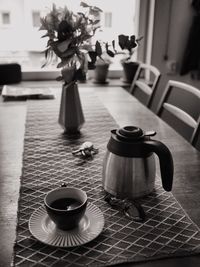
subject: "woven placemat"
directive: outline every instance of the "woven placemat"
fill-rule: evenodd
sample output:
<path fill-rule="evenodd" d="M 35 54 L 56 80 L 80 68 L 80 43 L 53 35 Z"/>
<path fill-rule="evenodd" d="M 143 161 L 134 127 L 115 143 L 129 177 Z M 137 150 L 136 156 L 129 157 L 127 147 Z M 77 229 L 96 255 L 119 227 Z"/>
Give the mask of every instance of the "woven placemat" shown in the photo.
<path fill-rule="evenodd" d="M 159 180 L 156 181 L 155 191 L 141 201 L 147 216 L 145 223 L 134 222 L 125 217 L 123 213 L 112 208 L 104 200 L 105 193 L 102 188 L 102 161 L 105 154 L 107 143 L 110 137 L 110 130 L 118 127 L 113 119 L 94 93 L 85 89 L 81 91 L 81 98 L 86 122 L 81 131 L 81 136 L 72 138 L 66 137 L 57 122 L 59 106 L 59 98 L 52 100 L 29 101 L 25 136 L 23 162 L 18 213 L 18 218 L 13 258 L 13 266 L 72 266 L 106 266 L 118 263 L 147 261 L 155 259 L 195 254 L 200 252 L 200 232 L 198 228 L 185 213 L 172 194 L 163 190 Z M 72 186 L 77 186 L 87 192 L 89 202 L 98 206 L 104 214 L 105 224 L 103 231 L 96 239 L 80 247 L 68 248 L 56 248 L 43 244 L 34 238 L 29 232 L 28 223 L 31 214 L 42 205 L 45 194 L 50 190 L 59 186 L 64 182 Z M 86 141 L 91 141 L 99 149 L 99 153 L 89 160 L 81 159 L 73 156 L 71 151 Z"/>

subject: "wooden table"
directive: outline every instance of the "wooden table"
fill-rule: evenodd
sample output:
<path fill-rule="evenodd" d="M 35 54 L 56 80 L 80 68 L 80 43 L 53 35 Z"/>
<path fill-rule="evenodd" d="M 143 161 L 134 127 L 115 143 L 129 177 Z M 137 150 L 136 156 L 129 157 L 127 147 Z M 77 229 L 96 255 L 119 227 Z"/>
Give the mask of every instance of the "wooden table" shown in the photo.
<path fill-rule="evenodd" d="M 107 108 L 113 117 L 120 126 L 133 125 L 138 126 L 144 130 L 155 130 L 157 133 L 156 139 L 165 143 L 171 151 L 173 156 L 175 168 L 173 190 L 173 194 L 193 221 L 200 227 L 200 211 L 199 207 L 200 197 L 200 153 L 173 130 L 122 88 L 110 86 L 102 87 L 95 86 L 94 90 L 102 102 Z M 15 230 L 17 214 L 17 204 L 22 162 L 23 144 L 26 114 L 26 101 L 3 102 L 1 98 L 0 107 L 0 219 L 0 240 L 1 244 L 0 249 L 0 265 L 5 267 L 10 266 L 13 244 L 15 237 Z M 188 266 L 200 266 L 200 256 L 192 256 L 194 257 L 177 258 L 161 260 L 137 264 L 133 264 L 133 266 Z M 36 87 L 58 86 L 53 82 L 24 82 L 19 86 Z M 80 87 L 80 90 L 84 90 L 85 85 Z"/>

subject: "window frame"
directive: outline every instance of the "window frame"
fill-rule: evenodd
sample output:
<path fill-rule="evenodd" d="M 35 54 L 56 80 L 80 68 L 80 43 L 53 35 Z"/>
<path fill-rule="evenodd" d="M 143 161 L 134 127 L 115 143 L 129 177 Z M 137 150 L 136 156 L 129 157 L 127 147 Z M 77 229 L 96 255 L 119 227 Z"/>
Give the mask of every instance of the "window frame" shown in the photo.
<path fill-rule="evenodd" d="M 35 29 L 37 29 L 41 26 L 37 25 L 39 26 L 34 25 L 34 13 L 39 13 L 39 19 L 41 16 L 41 11 L 39 10 L 34 9 L 32 10 L 31 11 L 31 15 L 32 23 L 32 27 Z"/>
<path fill-rule="evenodd" d="M 1 10 L 0 13 L 0 27 L 3 28 L 10 28 L 12 25 L 12 18 L 11 14 L 12 14 L 11 10 L 10 10 L 4 9 L 6 10 Z M 5 14 L 9 14 L 9 23 L 8 24 L 4 24 L 3 21 L 3 15 Z"/>
<path fill-rule="evenodd" d="M 38 75 L 42 80 L 43 79 L 42 77 L 43 75 L 45 80 L 47 77 L 51 79 L 52 77 L 52 73 L 57 73 L 61 70 L 59 69 L 33 69 L 28 69 L 22 68 L 22 72 L 23 76 L 25 79 L 27 78 L 31 79 L 31 77 L 37 79 Z M 147 36 L 145 33 L 146 36 L 141 43 L 142 43 L 140 47 L 138 48 L 137 53 L 139 56 L 138 59 L 140 60 L 141 56 L 140 55 L 142 53 L 144 57 L 142 61 L 146 61 L 147 57 L 150 61 L 151 55 L 151 47 L 148 51 L 149 59 L 148 57 L 146 53 L 147 53 L 147 48 L 144 41 L 146 40 Z M 109 77 L 112 78 L 119 78 L 122 74 L 122 68 L 119 67 L 119 68 L 111 65 L 109 69 Z M 0 11 L 0 14 L 5 13 L 9 13 L 10 15 L 10 24 L 6 25 L 2 25 L 2 21 L 0 21 L 0 27 L 5 28 L 9 28 L 11 27 L 13 22 L 12 15 L 12 11 L 6 8 Z M 143 5 L 140 5 L 144 2 L 141 3 L 140 0 L 136 0 L 136 12 L 139 12 L 140 15 L 144 10 Z M 136 36 L 140 36 L 139 27 L 139 23 L 141 23 L 141 19 L 139 14 L 135 22 L 136 22 L 136 30 L 135 34 Z M 41 13 L 41 11 L 36 8 L 31 8 L 33 9 L 28 9 L 29 13 L 31 10 L 31 17 L 33 13 L 33 12 L 37 12 Z M 32 28 L 34 32 L 37 31 L 37 26 L 33 27 L 33 16 L 32 19 Z M 94 74 L 90 73 L 89 72 L 89 77 L 90 77 Z M 147 18 L 150 15 L 148 11 L 147 12 Z M 152 36 L 150 35 L 148 39 L 152 39 Z M 151 3 L 155 1 L 156 0 L 150 0 Z M 141 6 L 143 10 L 139 10 L 141 9 Z M 147 28 L 146 32 L 146 34 L 148 30 Z M 151 29 L 154 26 L 152 25 Z M 153 12 L 150 13 L 153 14 Z"/>

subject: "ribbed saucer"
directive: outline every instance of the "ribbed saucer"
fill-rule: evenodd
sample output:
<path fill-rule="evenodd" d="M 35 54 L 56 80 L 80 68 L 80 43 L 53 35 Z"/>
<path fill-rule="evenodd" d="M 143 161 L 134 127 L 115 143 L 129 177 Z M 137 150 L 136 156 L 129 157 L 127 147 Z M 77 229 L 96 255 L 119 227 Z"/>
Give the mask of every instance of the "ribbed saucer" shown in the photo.
<path fill-rule="evenodd" d="M 42 206 L 33 213 L 30 218 L 29 223 L 29 229 L 32 235 L 37 239 L 43 243 L 53 246 L 58 247 L 73 247 L 82 245 L 92 240 L 98 236 L 102 232 L 104 225 L 104 217 L 100 209 L 95 205 L 88 202 L 86 211 L 84 216 L 81 220 L 78 227 L 71 230 L 65 231 L 58 229 L 54 223 L 49 217 L 44 206 Z"/>

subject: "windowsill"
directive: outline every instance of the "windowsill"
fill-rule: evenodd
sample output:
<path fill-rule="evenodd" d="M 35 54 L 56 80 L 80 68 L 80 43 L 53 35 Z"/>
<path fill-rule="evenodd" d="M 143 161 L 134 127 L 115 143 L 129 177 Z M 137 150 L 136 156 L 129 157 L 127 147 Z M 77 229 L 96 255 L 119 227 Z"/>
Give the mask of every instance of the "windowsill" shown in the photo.
<path fill-rule="evenodd" d="M 40 68 L 35 69 L 31 68 L 31 69 L 26 68 L 28 69 L 22 70 L 22 80 L 26 81 L 31 80 L 55 80 L 60 74 L 60 70 L 54 69 L 38 69 Z M 109 69 L 108 78 L 112 78 L 110 79 L 117 78 L 121 78 L 122 76 L 122 69 Z M 92 79 L 94 76 L 94 70 L 89 70 L 88 73 L 88 77 Z"/>
<path fill-rule="evenodd" d="M 36 69 L 31 68 L 31 69 L 22 70 L 22 80 L 28 81 L 29 80 L 54 80 L 59 76 L 60 72 L 61 71 L 55 70 L 50 70 L 38 69 L 40 68 Z"/>

